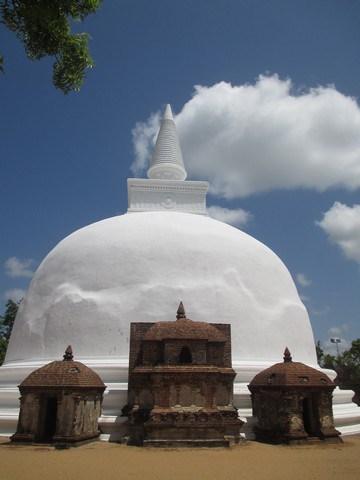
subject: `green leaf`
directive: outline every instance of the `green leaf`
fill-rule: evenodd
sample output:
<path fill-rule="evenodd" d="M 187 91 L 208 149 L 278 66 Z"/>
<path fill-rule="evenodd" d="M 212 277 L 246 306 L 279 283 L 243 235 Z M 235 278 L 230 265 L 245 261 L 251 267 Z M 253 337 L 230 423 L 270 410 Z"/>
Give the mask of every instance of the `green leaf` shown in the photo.
<path fill-rule="evenodd" d="M 82 21 L 90 14 L 95 12 L 101 6 L 101 0 L 0 0 L 0 15 L 4 24 L 13 31 L 24 45 L 25 51 L 29 59 L 38 60 L 46 56 L 51 56 L 55 58 L 53 69 L 53 82 L 56 88 L 61 89 L 65 94 L 71 91 L 78 91 L 83 83 L 86 70 L 94 65 L 88 49 L 88 42 L 89 38 L 86 33 L 72 34 L 70 25 L 70 21 L 77 20 Z"/>

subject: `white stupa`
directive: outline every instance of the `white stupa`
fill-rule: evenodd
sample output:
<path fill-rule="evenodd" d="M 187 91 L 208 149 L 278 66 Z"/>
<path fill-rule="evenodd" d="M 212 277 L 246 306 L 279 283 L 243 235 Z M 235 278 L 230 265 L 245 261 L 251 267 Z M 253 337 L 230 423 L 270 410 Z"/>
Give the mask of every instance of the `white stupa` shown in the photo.
<path fill-rule="evenodd" d="M 61 358 L 65 347 L 71 343 L 78 360 L 97 370 L 107 386 L 103 416 L 100 423 L 103 431 L 102 439 L 116 439 L 122 432 L 121 408 L 126 404 L 130 322 L 168 321 L 174 318 L 179 301 L 183 301 L 189 317 L 198 321 L 231 323 L 233 366 L 237 373 L 235 388 L 235 403 L 242 417 L 248 418 L 247 435 L 251 430 L 251 405 L 247 385 L 256 373 L 281 359 L 284 348 L 288 346 L 296 360 L 317 367 L 313 334 L 306 309 L 301 301 L 291 276 L 282 261 L 267 247 L 242 231 L 207 216 L 206 203 L 207 182 L 185 181 L 186 173 L 171 108 L 167 105 L 148 172 L 148 179 L 128 179 L 128 213 L 92 224 L 75 232 L 60 242 L 44 259 L 34 276 L 17 316 L 4 365 L 0 369 L 0 433 L 9 434 L 15 432 L 18 410 L 18 384 L 33 370 L 50 361 Z M 334 409 L 337 427 L 344 433 L 360 433 L 360 410 L 351 402 L 352 392 L 337 390 Z"/>

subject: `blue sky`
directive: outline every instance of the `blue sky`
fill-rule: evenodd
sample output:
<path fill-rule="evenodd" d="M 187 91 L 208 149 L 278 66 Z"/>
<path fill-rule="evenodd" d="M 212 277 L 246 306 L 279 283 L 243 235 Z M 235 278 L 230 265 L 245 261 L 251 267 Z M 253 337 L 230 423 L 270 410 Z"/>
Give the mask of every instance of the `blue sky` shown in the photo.
<path fill-rule="evenodd" d="M 262 161 L 259 152 L 269 152 L 268 168 L 280 171 L 281 182 L 265 174 L 261 184 L 254 177 L 243 190 L 236 183 L 230 195 L 224 195 L 224 188 L 214 189 L 207 202 L 231 210 L 244 210 L 252 216 L 243 228 L 275 251 L 283 260 L 298 283 L 298 288 L 308 308 L 316 338 L 325 342 L 330 336 L 339 336 L 348 341 L 360 336 L 360 309 L 359 280 L 360 246 L 359 205 L 360 156 L 357 142 L 360 86 L 360 3 L 351 0 L 245 1 L 205 1 L 124 0 L 115 2 L 105 1 L 101 10 L 76 28 L 90 32 L 92 53 L 97 67 L 90 72 L 80 93 L 65 96 L 51 85 L 51 59 L 31 63 L 24 55 L 23 48 L 12 33 L 0 27 L 0 46 L 5 59 L 6 74 L 0 77 L 1 186 L 0 297 L 3 305 L 10 290 L 26 289 L 32 272 L 51 248 L 72 231 L 101 219 L 125 212 L 127 205 L 126 178 L 132 175 L 130 168 L 135 159 L 132 132 L 138 121 L 145 125 L 151 115 L 170 102 L 178 119 L 185 160 L 194 179 L 206 174 L 190 147 L 194 141 L 189 132 L 195 130 L 186 112 L 192 108 L 200 120 L 199 102 L 210 98 L 206 107 L 211 112 L 211 101 L 222 102 L 220 82 L 224 82 L 229 93 L 226 114 L 241 115 L 237 110 L 248 113 L 240 120 L 250 134 L 233 140 L 234 149 L 223 163 L 212 162 L 210 182 L 223 174 L 223 168 L 234 168 L 240 179 L 251 173 L 261 178 Z M 294 111 L 309 131 L 299 138 L 299 160 L 293 123 L 286 117 L 258 116 L 268 104 L 277 106 L 276 88 L 282 89 L 281 105 Z M 281 164 L 276 166 L 278 139 L 274 140 L 266 122 L 277 124 L 276 118 L 280 118 L 286 142 L 282 155 L 290 160 L 282 175 Z M 260 75 L 271 80 L 266 102 L 245 103 L 252 91 L 243 86 L 251 86 L 257 93 L 261 84 Z M 322 137 L 316 139 L 318 164 L 315 171 L 312 156 L 300 170 L 298 183 L 291 174 L 313 151 L 307 143 L 316 133 Z M 251 136 L 263 148 L 255 152 L 246 143 Z M 226 133 L 227 124 L 218 125 L 216 115 L 212 122 Z M 193 90 L 196 84 L 208 88 L 205 93 Z M 243 165 L 244 151 L 249 152 L 248 167 Z M 330 212 L 322 228 L 318 223 L 326 212 Z M 198 121 L 203 138 L 210 133 Z M 314 117 L 320 115 L 320 134 Z M 204 145 L 198 145 L 198 152 L 205 154 Z M 302 106 L 292 106 L 300 97 Z M 222 151 L 221 141 L 213 151 Z M 343 208 L 332 208 L 336 201 Z M 335 121 L 342 123 L 337 132 Z M 351 159 L 343 165 L 342 158 Z M 326 180 L 332 168 L 331 180 Z"/>

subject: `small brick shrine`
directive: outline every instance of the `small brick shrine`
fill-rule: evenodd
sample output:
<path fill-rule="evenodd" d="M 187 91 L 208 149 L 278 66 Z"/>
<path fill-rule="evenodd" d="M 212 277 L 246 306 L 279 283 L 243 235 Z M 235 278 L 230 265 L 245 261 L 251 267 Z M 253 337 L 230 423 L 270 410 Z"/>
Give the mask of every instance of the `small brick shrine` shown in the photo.
<path fill-rule="evenodd" d="M 21 394 L 19 419 L 16 433 L 10 439 L 16 442 L 51 443 L 70 445 L 95 439 L 99 436 L 98 419 L 101 413 L 103 394 L 106 387 L 98 375 L 92 370 L 78 361 L 74 361 L 71 346 L 67 347 L 63 361 L 54 361 L 34 371 L 20 384 L 19 389 Z"/>
<path fill-rule="evenodd" d="M 332 393 L 335 387 L 334 382 L 322 372 L 299 362 L 293 362 L 289 351 L 286 347 L 284 354 L 284 362 L 275 364 L 269 368 L 262 371 L 254 377 L 248 386 L 251 393 L 253 409 L 253 415 L 258 419 L 255 428 L 256 439 L 272 443 L 301 443 L 316 439 L 334 442 L 341 441 L 340 434 L 334 427 L 332 407 Z"/>
<path fill-rule="evenodd" d="M 240 441 L 239 431 L 243 422 L 238 419 L 237 411 L 233 404 L 233 382 L 235 375 L 231 362 L 231 344 L 230 325 L 191 321 L 185 317 L 184 304 L 180 303 L 175 321 L 152 323 L 131 323 L 129 369 L 128 404 L 124 411 L 129 419 L 129 444 L 157 446 L 192 446 L 196 445 L 221 446 Z"/>

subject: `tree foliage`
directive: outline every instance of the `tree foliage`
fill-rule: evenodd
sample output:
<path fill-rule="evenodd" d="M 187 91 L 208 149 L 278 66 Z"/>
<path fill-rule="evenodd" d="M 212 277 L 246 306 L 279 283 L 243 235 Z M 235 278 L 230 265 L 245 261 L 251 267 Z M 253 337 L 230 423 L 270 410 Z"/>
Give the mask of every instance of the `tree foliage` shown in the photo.
<path fill-rule="evenodd" d="M 10 299 L 9 299 L 6 304 L 5 315 L 4 313 L 3 320 L 3 325 L 5 326 L 6 330 L 4 337 L 8 340 L 9 340 L 15 320 L 16 316 L 19 306 L 20 302 L 17 303 Z"/>
<path fill-rule="evenodd" d="M 353 341 L 350 348 L 337 356 L 333 356 L 329 354 L 325 354 L 319 342 L 317 342 L 316 348 L 319 365 L 324 368 L 327 368 L 335 370 L 337 374 L 336 382 L 340 388 L 354 390 L 356 395 L 354 401 L 360 404 L 360 338 Z"/>
<path fill-rule="evenodd" d="M 316 346 L 316 350 L 317 360 L 320 366 L 322 363 L 322 361 L 324 356 L 324 352 L 321 346 L 321 345 L 320 341 L 317 341 Z"/>
<path fill-rule="evenodd" d="M 336 370 L 338 374 L 341 379 L 342 383 L 345 387 L 349 387 L 360 390 L 360 338 L 352 342 L 351 348 L 343 353 L 340 357 L 336 359 Z"/>
<path fill-rule="evenodd" d="M 5 309 L 5 313 L 0 319 L 1 328 L 0 339 L 0 365 L 3 363 L 5 356 L 9 340 L 15 320 L 16 316 L 19 306 L 20 302 L 17 303 L 10 299 L 6 303 Z"/>
<path fill-rule="evenodd" d="M 5 338 L 1 337 L 0 338 L 0 365 L 2 365 L 3 361 L 4 361 L 7 349 L 8 342 L 7 342 Z"/>
<path fill-rule="evenodd" d="M 79 90 L 85 77 L 85 71 L 95 65 L 90 55 L 88 47 L 89 37 L 87 33 L 71 33 L 71 21 L 82 21 L 90 14 L 95 12 L 100 6 L 102 0 L 0 0 L 0 10 L 1 22 L 7 27 L 14 32 L 24 45 L 27 56 L 32 60 L 38 60 L 46 56 L 50 56 L 56 58 L 53 67 L 53 84 L 65 93 Z M 0 70 L 3 70 L 3 59 L 0 54 Z"/>

